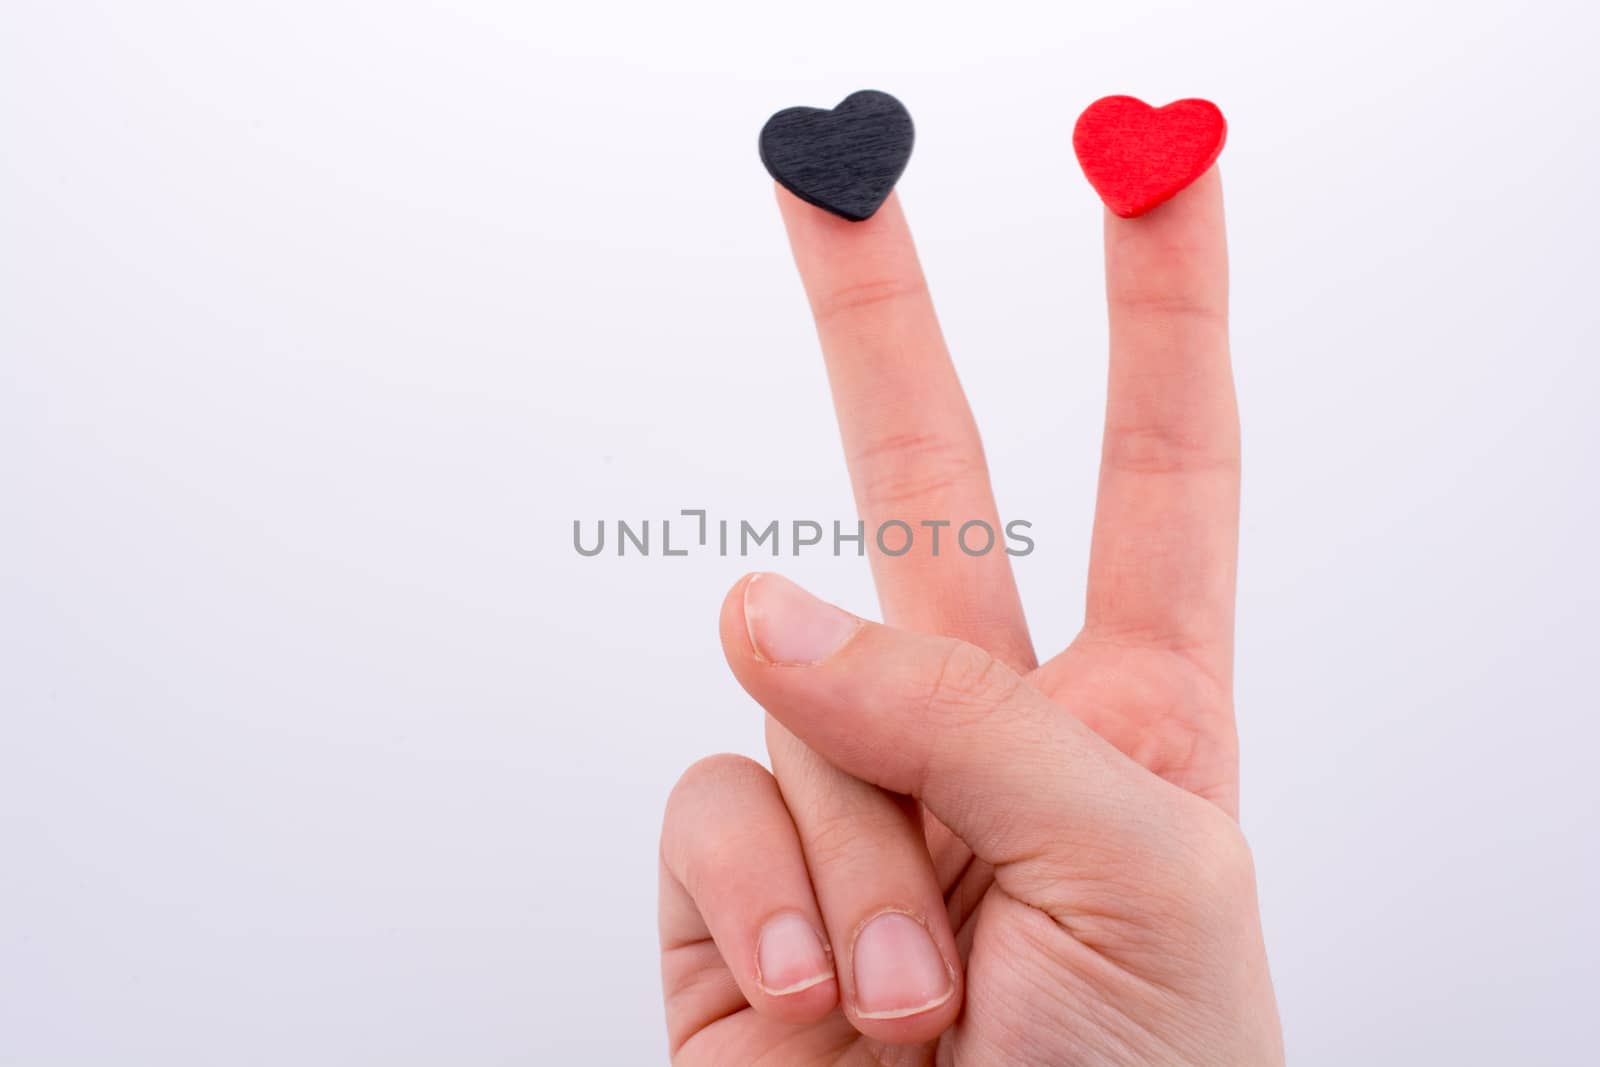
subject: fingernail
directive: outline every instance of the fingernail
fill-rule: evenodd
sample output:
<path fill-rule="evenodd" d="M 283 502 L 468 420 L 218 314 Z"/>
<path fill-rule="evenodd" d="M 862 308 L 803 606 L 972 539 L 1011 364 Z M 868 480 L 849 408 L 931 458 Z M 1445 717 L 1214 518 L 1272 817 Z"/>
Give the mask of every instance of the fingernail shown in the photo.
<path fill-rule="evenodd" d="M 954 990 L 952 974 L 927 929 L 912 917 L 898 912 L 885 912 L 870 921 L 858 934 L 853 954 L 855 993 L 858 1013 L 862 1018 L 893 1019 L 915 1015 L 932 1009 L 949 999 Z"/>
<path fill-rule="evenodd" d="M 828 951 L 810 921 L 798 913 L 788 912 L 774 917 L 764 926 L 759 937 L 757 950 L 758 982 L 767 993 L 774 996 L 792 995 L 835 977 Z"/>
<path fill-rule="evenodd" d="M 759 657 L 776 664 L 805 665 L 820 662 L 844 644 L 861 625 L 861 620 L 812 596 L 793 583 L 776 574 L 758 574 L 747 583 L 744 598 L 744 609 L 749 637 Z"/>

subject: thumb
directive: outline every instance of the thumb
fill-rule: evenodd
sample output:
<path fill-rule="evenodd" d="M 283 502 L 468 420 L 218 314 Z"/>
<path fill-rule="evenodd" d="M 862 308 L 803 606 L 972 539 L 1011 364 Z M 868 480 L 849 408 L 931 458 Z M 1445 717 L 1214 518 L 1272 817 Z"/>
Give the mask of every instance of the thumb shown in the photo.
<path fill-rule="evenodd" d="M 954 639 L 897 630 L 862 620 L 818 599 L 780 576 L 760 573 L 737 583 L 724 603 L 720 628 L 726 657 L 743 687 L 788 729 L 841 770 L 891 791 L 915 795 L 987 862 L 998 867 L 1027 858 L 1063 857 L 1088 847 L 1101 854 L 1108 843 L 1126 840 L 1116 831 L 1151 824 L 1162 783 L 1026 683 L 1016 673 L 979 648 Z"/>

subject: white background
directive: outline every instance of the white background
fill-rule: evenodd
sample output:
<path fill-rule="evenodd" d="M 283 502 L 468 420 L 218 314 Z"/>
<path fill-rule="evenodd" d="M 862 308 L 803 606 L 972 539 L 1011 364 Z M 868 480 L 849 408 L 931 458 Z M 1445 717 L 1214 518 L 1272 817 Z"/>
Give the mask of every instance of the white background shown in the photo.
<path fill-rule="evenodd" d="M 577 557 L 570 525 L 710 508 L 714 517 L 854 519 L 820 363 L 754 139 L 771 110 L 882 87 L 909 104 L 920 138 L 901 188 L 994 469 L 1003 516 L 1032 520 L 1040 547 L 1017 568 L 1040 650 L 1063 646 L 1079 619 L 1105 371 L 1099 208 L 1069 152 L 1072 119 L 1100 94 L 1214 98 L 1231 121 L 1224 171 L 1233 251 L 1235 353 L 1247 444 L 1237 692 L 1245 762 L 1244 807 L 1292 1061 L 1302 1064 L 1592 1063 L 1600 882 L 1596 824 L 1597 456 L 1597 113 L 1592 6 L 1573 4 L 865 4 L 424 2 L 7 2 L 0 9 L 0 1064 L 646 1064 L 664 1060 L 654 944 L 655 846 L 662 800 L 684 764 L 717 749 L 760 753 L 759 715 L 722 666 L 714 615 L 727 585 L 770 560 Z M 875 612 L 864 563 L 812 554 L 777 566 L 857 611 Z"/>

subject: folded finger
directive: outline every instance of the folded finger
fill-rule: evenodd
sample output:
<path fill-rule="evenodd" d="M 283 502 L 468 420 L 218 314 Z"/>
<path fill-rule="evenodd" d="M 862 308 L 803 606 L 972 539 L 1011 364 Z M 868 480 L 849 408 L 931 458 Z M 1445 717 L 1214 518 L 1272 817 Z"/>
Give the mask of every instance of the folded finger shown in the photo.
<path fill-rule="evenodd" d="M 768 734 L 774 772 L 797 829 L 822 917 L 836 953 L 843 1006 L 853 1025 L 865 1035 L 898 1045 L 934 1039 L 953 1022 L 960 1010 L 958 955 L 943 896 L 923 835 L 918 804 L 840 772 L 778 723 L 769 719 Z"/>
<path fill-rule="evenodd" d="M 832 957 L 796 831 L 772 775 L 751 760 L 729 755 L 704 759 L 685 772 L 669 799 L 661 839 L 660 935 L 669 1032 L 675 1049 L 701 1028 L 747 1005 L 764 1015 L 790 1023 L 812 1022 L 825 1016 L 836 1004 L 838 990 Z"/>

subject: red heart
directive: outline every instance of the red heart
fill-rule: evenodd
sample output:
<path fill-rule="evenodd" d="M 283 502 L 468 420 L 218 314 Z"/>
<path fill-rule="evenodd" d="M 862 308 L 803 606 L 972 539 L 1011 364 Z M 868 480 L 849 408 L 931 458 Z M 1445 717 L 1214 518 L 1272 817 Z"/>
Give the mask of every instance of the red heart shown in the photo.
<path fill-rule="evenodd" d="M 1142 215 L 1176 195 L 1207 171 L 1220 155 L 1226 136 L 1226 122 L 1218 107 L 1204 99 L 1183 99 L 1156 109 L 1131 96 L 1113 95 L 1093 102 L 1078 119 L 1073 134 L 1073 146 L 1085 175 L 1110 210 L 1119 217 L 1130 218 Z"/>

